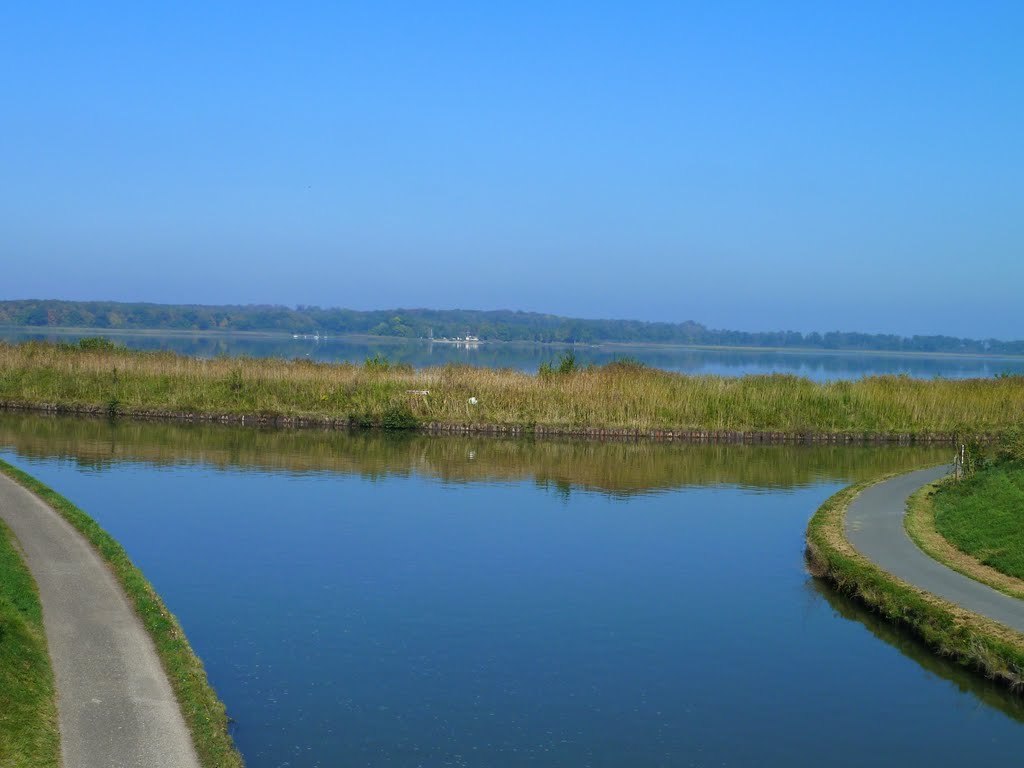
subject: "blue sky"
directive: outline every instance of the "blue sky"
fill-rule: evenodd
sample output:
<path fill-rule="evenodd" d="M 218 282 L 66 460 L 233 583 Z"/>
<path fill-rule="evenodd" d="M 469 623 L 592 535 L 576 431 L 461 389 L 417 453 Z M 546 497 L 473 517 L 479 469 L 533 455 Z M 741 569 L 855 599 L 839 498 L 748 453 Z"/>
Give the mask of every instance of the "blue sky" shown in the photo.
<path fill-rule="evenodd" d="M 11 3 L 0 14 L 0 260 L 0 298 L 94 298 L 201 303 L 279 303 L 370 308 L 409 306 L 527 309 L 579 316 L 702 322 L 741 329 L 854 330 L 1024 338 L 1024 98 L 1024 3 L 590 3 L 221 3 L 215 4 Z"/>

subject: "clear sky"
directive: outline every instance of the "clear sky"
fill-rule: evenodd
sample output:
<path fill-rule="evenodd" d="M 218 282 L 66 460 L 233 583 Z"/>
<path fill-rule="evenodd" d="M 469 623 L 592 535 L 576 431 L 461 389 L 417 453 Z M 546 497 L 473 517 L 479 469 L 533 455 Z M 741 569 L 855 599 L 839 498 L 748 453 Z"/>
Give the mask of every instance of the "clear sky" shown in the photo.
<path fill-rule="evenodd" d="M 271 303 L 378 308 L 402 306 L 527 309 L 579 316 L 701 322 L 739 329 L 852 330 L 1024 338 L 1024 2 L 773 2 L 259 3 L 6 3 L 0 20 L 0 298 L 58 298 L 203 303 Z"/>

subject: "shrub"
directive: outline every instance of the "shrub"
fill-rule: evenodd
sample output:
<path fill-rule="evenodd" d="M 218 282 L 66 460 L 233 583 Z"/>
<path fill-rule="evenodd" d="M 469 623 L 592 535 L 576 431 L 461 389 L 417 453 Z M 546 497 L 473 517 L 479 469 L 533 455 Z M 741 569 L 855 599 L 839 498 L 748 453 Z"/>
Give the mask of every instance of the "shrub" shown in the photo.
<path fill-rule="evenodd" d="M 555 375 L 568 375 L 574 373 L 579 369 L 574 352 L 570 351 L 560 355 L 556 363 L 542 363 L 538 371 L 538 375 L 543 378 L 548 378 Z"/>
<path fill-rule="evenodd" d="M 407 406 L 399 405 L 395 405 L 388 408 L 383 415 L 381 425 L 385 430 L 403 430 L 414 429 L 419 426 L 419 421 L 417 418 Z"/>
<path fill-rule="evenodd" d="M 977 441 L 971 441 L 964 446 L 963 459 L 963 471 L 965 475 L 971 475 L 976 472 L 984 470 L 989 464 L 989 459 L 985 447 Z"/>
<path fill-rule="evenodd" d="M 112 351 L 124 348 L 103 337 L 85 337 L 78 340 L 78 348 L 87 351 Z"/>
<path fill-rule="evenodd" d="M 377 352 L 374 356 L 365 358 L 364 367 L 367 371 L 381 372 L 385 372 L 391 369 L 391 364 L 386 357 Z"/>
<path fill-rule="evenodd" d="M 996 448 L 996 463 L 1024 461 L 1024 430 L 1015 430 L 1002 436 Z"/>

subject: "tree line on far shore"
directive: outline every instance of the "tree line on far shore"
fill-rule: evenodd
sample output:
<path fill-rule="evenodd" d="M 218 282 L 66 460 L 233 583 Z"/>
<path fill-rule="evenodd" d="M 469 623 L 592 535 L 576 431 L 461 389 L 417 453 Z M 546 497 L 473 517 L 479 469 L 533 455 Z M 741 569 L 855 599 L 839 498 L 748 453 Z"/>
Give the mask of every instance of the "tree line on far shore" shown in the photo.
<path fill-rule="evenodd" d="M 795 331 L 752 332 L 709 328 L 694 321 L 674 323 L 602 319 L 579 319 L 539 313 L 512 311 L 397 309 L 367 311 L 310 306 L 240 305 L 182 305 L 96 301 L 13 300 L 0 302 L 0 326 L 36 328 L 80 328 L 113 330 L 248 331 L 331 335 L 362 334 L 407 338 L 451 338 L 472 334 L 486 341 L 512 341 L 550 343 L 660 343 L 705 346 L 735 346 L 808 349 L 997 354 L 1024 354 L 1024 341 L 981 340 L 941 336 L 907 336 L 851 332 L 803 333 Z"/>

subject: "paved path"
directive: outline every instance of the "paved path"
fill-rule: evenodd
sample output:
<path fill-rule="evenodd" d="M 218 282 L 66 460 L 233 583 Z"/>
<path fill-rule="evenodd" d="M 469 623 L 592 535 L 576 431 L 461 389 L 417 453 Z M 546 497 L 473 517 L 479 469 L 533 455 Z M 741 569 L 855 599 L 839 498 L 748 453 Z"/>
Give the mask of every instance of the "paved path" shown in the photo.
<path fill-rule="evenodd" d="M 886 571 L 908 583 L 1024 633 L 1024 601 L 1010 597 L 954 571 L 928 556 L 913 543 L 902 524 L 909 496 L 920 487 L 942 477 L 948 471 L 944 466 L 912 472 L 870 487 L 859 495 L 849 507 L 846 518 L 846 535 L 855 548 Z"/>
<path fill-rule="evenodd" d="M 199 768 L 191 738 L 151 640 L 112 574 L 86 540 L 54 510 L 9 478 L 0 473 L 0 517 L 11 527 L 26 555 L 27 563 L 39 587 L 48 643 L 55 676 L 64 768 Z"/>

